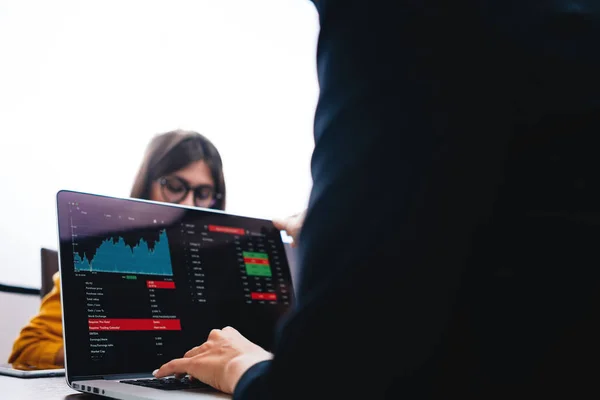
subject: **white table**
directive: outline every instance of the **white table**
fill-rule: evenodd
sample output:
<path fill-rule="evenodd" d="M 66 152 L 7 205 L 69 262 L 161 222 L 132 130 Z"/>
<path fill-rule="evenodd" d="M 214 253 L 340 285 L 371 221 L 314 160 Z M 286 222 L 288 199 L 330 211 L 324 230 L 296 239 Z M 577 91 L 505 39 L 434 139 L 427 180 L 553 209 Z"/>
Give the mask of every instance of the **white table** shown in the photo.
<path fill-rule="evenodd" d="M 80 393 L 68 387 L 64 377 L 40 378 L 34 378 L 24 379 L 0 375 L 0 399 L 7 400 L 37 400 L 41 399 L 50 400 L 87 400 L 98 399 L 101 397 L 88 394 Z"/>

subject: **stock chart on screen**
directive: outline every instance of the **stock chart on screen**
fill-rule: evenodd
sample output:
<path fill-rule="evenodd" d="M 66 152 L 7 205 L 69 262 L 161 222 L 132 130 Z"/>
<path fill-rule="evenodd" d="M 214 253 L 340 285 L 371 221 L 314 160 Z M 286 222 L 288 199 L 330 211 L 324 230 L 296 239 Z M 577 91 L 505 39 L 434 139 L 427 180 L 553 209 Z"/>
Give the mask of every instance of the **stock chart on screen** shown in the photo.
<path fill-rule="evenodd" d="M 103 214 L 94 218 L 74 220 L 71 221 L 71 226 L 73 241 L 73 258 L 74 268 L 76 272 L 85 271 L 126 274 L 138 274 L 172 276 L 173 272 L 169 247 L 169 239 L 166 229 L 158 227 L 148 229 L 127 231 L 126 228 L 117 235 L 89 234 L 90 224 L 99 224 L 98 218 L 102 218 L 104 224 L 107 219 L 120 222 L 125 228 L 134 218 L 127 216 Z M 75 215 L 84 216 L 89 215 L 84 211 Z"/>

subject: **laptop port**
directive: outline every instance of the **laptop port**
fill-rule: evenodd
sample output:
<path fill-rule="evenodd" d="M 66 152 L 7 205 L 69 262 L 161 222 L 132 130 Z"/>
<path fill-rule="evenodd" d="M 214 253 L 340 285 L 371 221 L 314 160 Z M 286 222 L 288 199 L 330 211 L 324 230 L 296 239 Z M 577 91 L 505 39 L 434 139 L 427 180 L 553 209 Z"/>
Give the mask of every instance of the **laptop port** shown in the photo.
<path fill-rule="evenodd" d="M 93 390 L 93 391 L 95 394 L 99 394 L 99 389 L 94 387 Z"/>

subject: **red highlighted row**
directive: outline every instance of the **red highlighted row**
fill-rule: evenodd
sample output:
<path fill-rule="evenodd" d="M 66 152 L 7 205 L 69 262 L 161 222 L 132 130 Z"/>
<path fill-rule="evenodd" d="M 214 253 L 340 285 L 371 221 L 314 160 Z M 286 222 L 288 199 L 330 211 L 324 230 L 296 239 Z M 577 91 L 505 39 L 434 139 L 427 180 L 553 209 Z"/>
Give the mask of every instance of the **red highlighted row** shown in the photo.
<path fill-rule="evenodd" d="M 181 331 L 180 319 L 88 319 L 89 331 L 153 331 L 157 330 L 162 331 Z"/>
<path fill-rule="evenodd" d="M 268 265 L 270 265 L 268 259 L 254 258 L 246 258 L 248 257 L 244 258 L 244 263 L 249 264 Z"/>
<path fill-rule="evenodd" d="M 147 288 L 168 289 L 175 289 L 175 283 L 171 281 L 156 281 L 148 280 L 147 283 Z"/>
<path fill-rule="evenodd" d="M 277 299 L 277 297 L 275 293 L 252 292 L 250 297 L 254 300 L 266 300 L 273 301 Z"/>
<path fill-rule="evenodd" d="M 240 228 L 222 226 L 214 225 L 209 225 L 208 227 L 209 231 L 213 232 L 226 233 L 237 235 L 245 235 L 245 230 Z"/>

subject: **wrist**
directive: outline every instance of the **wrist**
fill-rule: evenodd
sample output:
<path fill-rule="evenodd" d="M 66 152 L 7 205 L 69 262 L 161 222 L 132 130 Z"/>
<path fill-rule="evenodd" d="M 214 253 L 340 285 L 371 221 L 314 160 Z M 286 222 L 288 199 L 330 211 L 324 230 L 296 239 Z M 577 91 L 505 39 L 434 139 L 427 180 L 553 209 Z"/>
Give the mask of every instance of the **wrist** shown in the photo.
<path fill-rule="evenodd" d="M 225 369 L 225 375 L 227 378 L 228 388 L 232 394 L 237 384 L 246 371 L 256 364 L 260 362 L 272 359 L 273 355 L 265 350 L 264 352 L 248 354 L 241 354 L 229 361 Z"/>
<path fill-rule="evenodd" d="M 55 358 L 54 363 L 58 366 L 64 366 L 64 347 L 62 346 L 60 346 L 55 355 Z"/>

